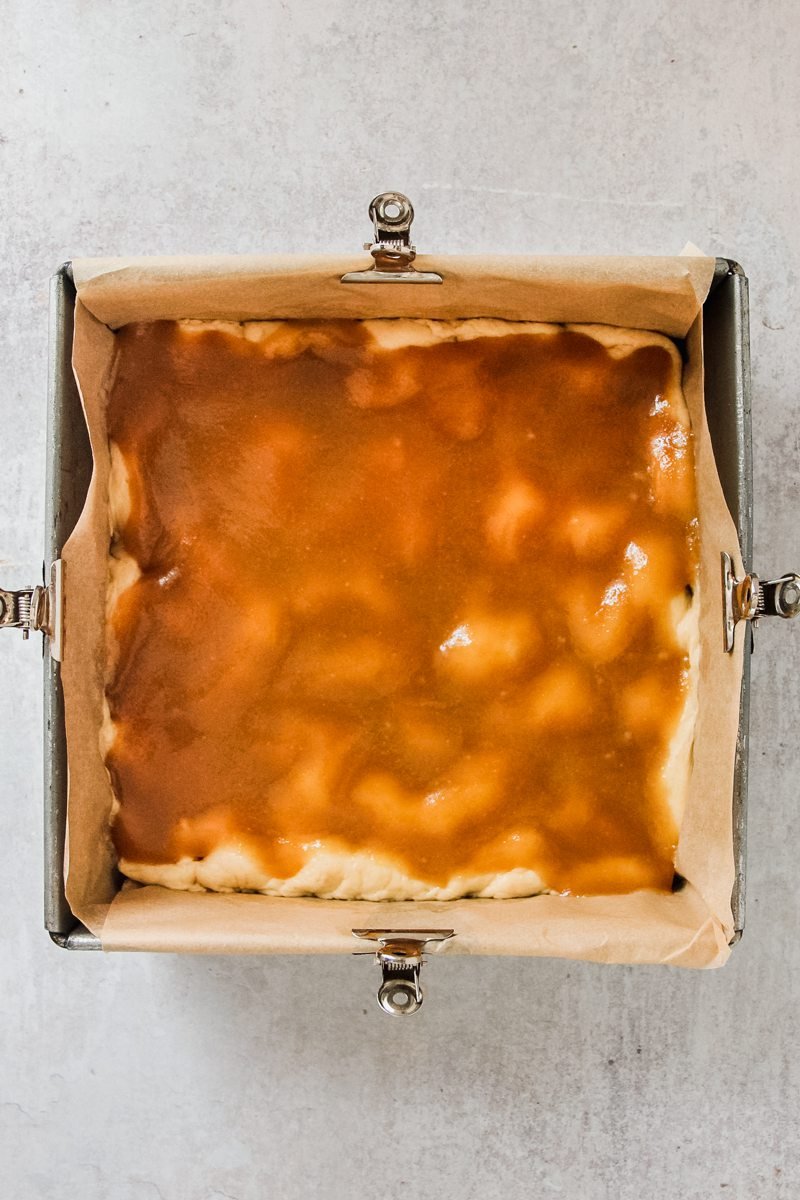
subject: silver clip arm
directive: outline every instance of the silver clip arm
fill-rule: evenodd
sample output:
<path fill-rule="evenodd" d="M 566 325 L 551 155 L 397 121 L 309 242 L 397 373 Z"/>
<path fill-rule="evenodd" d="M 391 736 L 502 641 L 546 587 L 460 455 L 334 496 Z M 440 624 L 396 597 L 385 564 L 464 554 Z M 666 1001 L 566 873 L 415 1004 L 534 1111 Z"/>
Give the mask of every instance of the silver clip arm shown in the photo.
<path fill-rule="evenodd" d="M 411 227 L 414 217 L 414 209 L 408 197 L 398 192 L 387 192 L 374 197 L 369 206 L 369 215 L 374 227 L 374 242 L 364 244 L 364 249 L 370 251 L 375 264 L 369 269 L 347 273 L 341 277 L 341 283 L 409 283 L 440 284 L 444 281 L 439 273 L 418 271 L 413 265 L 417 250 L 411 242 Z"/>
<path fill-rule="evenodd" d="M 0 589 L 0 628 L 20 629 L 26 641 L 32 631 L 42 631 L 49 639 L 51 656 L 57 661 L 61 661 L 62 653 L 63 597 L 61 560 L 57 560 L 52 564 L 49 584 L 14 590 Z"/>
<path fill-rule="evenodd" d="M 724 641 L 726 653 L 733 650 L 736 625 L 742 621 L 749 621 L 754 628 L 762 617 L 795 618 L 800 612 L 800 575 L 790 572 L 774 580 L 761 580 L 756 573 L 746 573 L 741 580 L 736 578 L 730 556 L 723 552 L 722 559 L 722 571 L 724 614 Z"/>
<path fill-rule="evenodd" d="M 377 994 L 378 1003 L 387 1014 L 403 1016 L 412 1014 L 419 1010 L 423 1001 L 423 994 L 420 983 L 420 976 L 424 952 L 429 943 L 446 941 L 454 936 L 454 930 L 386 930 L 352 929 L 353 935 L 358 938 L 376 942 L 375 959 L 382 971 L 382 982 Z M 371 953 L 368 951 L 357 951 L 355 953 Z"/>

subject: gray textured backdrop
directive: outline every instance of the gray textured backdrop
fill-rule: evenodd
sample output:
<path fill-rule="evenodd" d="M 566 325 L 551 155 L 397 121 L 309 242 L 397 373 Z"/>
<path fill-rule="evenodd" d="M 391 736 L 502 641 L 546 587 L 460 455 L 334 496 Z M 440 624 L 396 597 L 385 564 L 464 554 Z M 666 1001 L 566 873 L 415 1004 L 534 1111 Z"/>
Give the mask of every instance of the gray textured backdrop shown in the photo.
<path fill-rule="evenodd" d="M 0 556 L 3 580 L 36 577 L 42 537 L 47 276 L 70 255 L 158 252 L 350 250 L 366 236 L 365 204 L 376 191 L 399 186 L 417 203 L 417 244 L 450 251 L 672 252 L 687 240 L 742 261 L 752 279 L 757 567 L 764 573 L 798 565 L 798 422 L 800 10 L 794 2 L 434 2 L 393 10 L 358 0 L 193 0 L 0 0 L 3 38 L 0 121 L 0 355 Z M 65 954 L 41 930 L 40 652 L 5 634 L 0 639 L 0 904 L 2 908 L 0 1128 L 3 1200 L 340 1200 L 404 1194 L 427 1200 L 544 1196 L 619 1200 L 796 1197 L 800 1194 L 797 1021 L 800 996 L 797 866 L 800 838 L 797 797 L 798 628 L 765 627 L 754 662 L 749 908 L 746 938 L 723 972 L 701 974 L 538 961 L 440 960 L 429 967 L 429 999 L 420 1015 L 405 1022 L 381 1017 L 371 996 L 375 979 L 365 960 L 237 960 Z"/>

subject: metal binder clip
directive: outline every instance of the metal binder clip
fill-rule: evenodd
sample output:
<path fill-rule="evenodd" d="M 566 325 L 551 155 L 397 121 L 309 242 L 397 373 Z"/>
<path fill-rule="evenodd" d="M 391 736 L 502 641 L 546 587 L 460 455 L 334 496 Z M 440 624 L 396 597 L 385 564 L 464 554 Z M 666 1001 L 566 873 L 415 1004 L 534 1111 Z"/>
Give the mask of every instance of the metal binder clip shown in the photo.
<path fill-rule="evenodd" d="M 375 952 L 375 959 L 382 969 L 382 983 L 376 996 L 382 1009 L 391 1015 L 410 1015 L 420 1008 L 423 1001 L 423 995 L 420 984 L 420 975 L 424 952 L 428 943 L 447 940 L 455 935 L 453 930 L 411 930 L 407 931 L 385 930 L 353 929 L 353 936 L 377 942 L 378 946 Z M 370 952 L 355 951 L 356 955 Z"/>
<path fill-rule="evenodd" d="M 741 621 L 750 621 L 754 628 L 761 617 L 778 617 L 789 619 L 797 616 L 800 611 L 800 574 L 788 573 L 775 580 L 762 580 L 754 573 L 746 574 L 740 581 L 735 578 L 731 557 L 726 553 L 722 553 L 722 566 L 724 609 L 724 641 L 726 653 L 733 650 L 736 625 Z"/>
<path fill-rule="evenodd" d="M 16 628 L 22 631 L 23 639 L 28 640 L 31 631 L 42 631 L 50 640 L 50 654 L 57 662 L 62 660 L 62 560 L 57 560 L 52 564 L 50 583 L 46 586 L 41 585 L 10 591 L 0 589 L 0 628 Z"/>
<path fill-rule="evenodd" d="M 341 283 L 415 283 L 440 284 L 444 281 L 439 273 L 418 271 L 412 264 L 416 256 L 416 249 L 411 243 L 411 227 L 414 217 L 414 210 L 409 198 L 398 192 L 387 192 L 374 197 L 369 208 L 369 214 L 374 226 L 374 242 L 364 244 L 364 249 L 370 251 L 374 260 L 374 266 L 363 271 L 349 272 L 341 277 Z"/>

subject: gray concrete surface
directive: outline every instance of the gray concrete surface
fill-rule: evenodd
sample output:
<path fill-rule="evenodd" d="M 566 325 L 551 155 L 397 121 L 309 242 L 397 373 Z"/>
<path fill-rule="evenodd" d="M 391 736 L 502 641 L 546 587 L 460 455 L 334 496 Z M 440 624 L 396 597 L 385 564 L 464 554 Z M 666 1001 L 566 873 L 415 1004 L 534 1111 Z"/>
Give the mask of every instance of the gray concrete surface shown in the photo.
<path fill-rule="evenodd" d="M 81 254 L 350 249 L 365 236 L 364 205 L 375 191 L 398 186 L 417 202 L 417 243 L 428 249 L 581 252 L 670 252 L 690 238 L 709 251 L 739 257 L 752 279 L 758 568 L 765 572 L 798 565 L 798 423 L 800 10 L 795 3 L 718 0 L 697 4 L 644 1 L 408 3 L 396 12 L 358 0 L 187 0 L 2 0 L 0 143 L 0 446 L 0 553 L 3 579 L 36 575 L 42 537 L 47 276 L 62 259 Z M 797 865 L 799 846 L 797 717 L 800 628 L 766 627 L 755 655 L 748 930 L 724 971 L 700 974 L 539 961 L 441 960 L 429 968 L 429 1000 L 415 1019 L 391 1022 L 373 1006 L 373 975 L 365 960 L 237 960 L 65 954 L 41 930 L 40 651 L 5 635 L 0 638 L 0 909 L 2 913 L 0 1123 L 0 1192 L 5 1200 L 361 1200 L 380 1195 L 452 1200 L 550 1196 L 581 1200 L 757 1200 L 800 1196 L 797 1027 L 800 996 Z"/>

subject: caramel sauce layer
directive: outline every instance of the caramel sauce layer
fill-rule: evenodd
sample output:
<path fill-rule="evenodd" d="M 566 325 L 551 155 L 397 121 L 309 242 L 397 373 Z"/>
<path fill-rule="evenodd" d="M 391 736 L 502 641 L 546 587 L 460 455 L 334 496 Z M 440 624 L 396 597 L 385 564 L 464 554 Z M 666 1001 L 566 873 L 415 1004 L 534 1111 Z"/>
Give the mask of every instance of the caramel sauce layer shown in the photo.
<path fill-rule="evenodd" d="M 616 354 L 582 331 L 532 332 L 382 349 L 362 322 L 293 322 L 273 324 L 258 338 L 164 322 L 121 329 L 107 425 L 127 471 L 130 510 L 117 519 L 111 555 L 134 557 L 142 573 L 115 603 L 110 617 L 108 699 L 116 736 L 106 761 L 120 807 L 112 831 L 121 858 L 141 864 L 203 858 L 221 844 L 242 846 L 270 877 L 288 879 L 319 846 L 377 854 L 417 879 L 440 885 L 455 875 L 532 869 L 550 889 L 587 894 L 671 887 L 677 830 L 662 776 L 687 689 L 688 655 L 675 630 L 695 579 L 697 530 L 691 438 L 679 397 L 680 367 L 662 344 Z"/>

